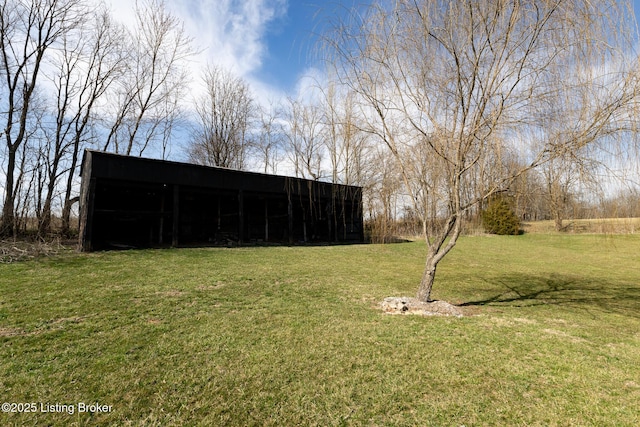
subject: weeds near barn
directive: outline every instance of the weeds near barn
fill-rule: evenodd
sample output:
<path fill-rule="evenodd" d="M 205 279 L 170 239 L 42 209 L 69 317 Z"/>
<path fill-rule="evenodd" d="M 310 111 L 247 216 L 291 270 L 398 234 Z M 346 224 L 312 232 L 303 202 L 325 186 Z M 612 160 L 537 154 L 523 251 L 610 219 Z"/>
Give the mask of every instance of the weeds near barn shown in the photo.
<path fill-rule="evenodd" d="M 113 406 L 110 413 L 0 413 L 2 425 L 325 425 L 567 425 L 630 426 L 640 424 L 637 403 L 640 399 L 640 236 L 526 235 L 463 238 L 441 266 L 433 297 L 461 305 L 465 318 L 386 316 L 377 307 L 385 296 L 415 293 L 421 272 L 424 244 L 158 250 L 81 254 L 67 253 L 51 258 L 0 265 L 0 388 L 3 402 L 98 403 Z"/>
<path fill-rule="evenodd" d="M 35 239 L 28 239 L 14 240 L 10 239 L 4 240 L 0 240 L 0 264 L 18 262 L 44 257 L 49 257 L 58 255 L 64 252 L 68 252 L 72 249 L 72 245 L 65 245 L 59 238 L 47 239 L 33 238 Z"/>

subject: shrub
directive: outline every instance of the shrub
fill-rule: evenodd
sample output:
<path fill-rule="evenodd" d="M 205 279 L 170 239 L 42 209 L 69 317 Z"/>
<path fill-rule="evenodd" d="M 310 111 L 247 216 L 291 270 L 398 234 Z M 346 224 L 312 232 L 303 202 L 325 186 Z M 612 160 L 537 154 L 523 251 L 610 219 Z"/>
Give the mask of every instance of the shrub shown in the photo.
<path fill-rule="evenodd" d="M 487 207 L 482 213 L 482 220 L 484 229 L 488 233 L 502 235 L 516 235 L 520 233 L 520 221 L 513 209 L 508 199 L 503 196 L 492 198 Z"/>

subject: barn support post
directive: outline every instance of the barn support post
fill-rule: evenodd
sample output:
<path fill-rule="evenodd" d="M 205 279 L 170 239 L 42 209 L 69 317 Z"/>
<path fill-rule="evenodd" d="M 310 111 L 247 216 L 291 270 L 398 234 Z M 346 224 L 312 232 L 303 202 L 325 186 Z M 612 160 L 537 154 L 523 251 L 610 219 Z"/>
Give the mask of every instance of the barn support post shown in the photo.
<path fill-rule="evenodd" d="M 179 185 L 175 184 L 173 187 L 173 213 L 172 236 L 172 247 L 177 247 L 179 243 L 179 211 L 180 203 L 179 205 L 180 195 L 180 190 Z"/>
<path fill-rule="evenodd" d="M 331 201 L 327 203 L 328 213 L 327 211 L 328 219 L 327 217 L 328 237 L 329 241 L 333 241 L 333 230 L 334 216 L 333 201 Z"/>
<path fill-rule="evenodd" d="M 241 188 L 238 192 L 238 244 L 242 244 L 244 240 L 244 193 Z"/>
<path fill-rule="evenodd" d="M 268 200 L 266 197 L 264 200 L 264 206 L 265 226 L 265 234 L 264 241 L 267 242 L 269 241 L 269 221 Z"/>
<path fill-rule="evenodd" d="M 339 218 L 340 220 L 341 236 L 339 236 L 339 237 L 341 241 L 345 241 L 349 229 L 348 224 L 347 212 L 346 209 L 344 200 L 341 200 L 341 213 Z"/>
<path fill-rule="evenodd" d="M 306 212 L 304 208 L 303 208 L 302 214 L 303 212 L 303 242 L 306 243 L 307 243 L 308 239 L 307 238 L 307 223 Z"/>
<path fill-rule="evenodd" d="M 217 201 L 217 217 L 216 240 L 220 239 L 221 227 L 221 198 L 218 194 Z"/>
<path fill-rule="evenodd" d="M 293 235 L 293 207 L 290 195 L 288 198 L 288 236 L 289 244 L 293 244 L 294 240 Z"/>
<path fill-rule="evenodd" d="M 332 229 L 331 242 L 337 242 L 339 237 L 339 222 L 337 204 L 337 200 L 338 196 L 335 184 L 332 184 L 331 193 L 331 210 L 332 214 L 331 217 L 332 225 Z"/>
<path fill-rule="evenodd" d="M 163 244 L 164 225 L 165 219 L 165 192 L 164 185 L 161 194 L 160 209 L 159 228 L 158 243 L 161 247 Z"/>

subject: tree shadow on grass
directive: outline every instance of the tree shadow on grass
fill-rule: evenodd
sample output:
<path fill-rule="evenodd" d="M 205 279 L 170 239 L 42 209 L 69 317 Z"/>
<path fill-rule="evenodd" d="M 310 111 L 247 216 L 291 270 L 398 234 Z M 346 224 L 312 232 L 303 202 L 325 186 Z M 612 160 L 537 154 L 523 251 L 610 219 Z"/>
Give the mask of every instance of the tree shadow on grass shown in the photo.
<path fill-rule="evenodd" d="M 557 305 L 573 307 L 588 310 L 597 310 L 640 318 L 640 284 L 623 281 L 612 281 L 599 278 L 595 279 L 565 275 L 550 274 L 533 276 L 522 274 L 500 276 L 490 282 L 498 292 L 486 298 L 463 303 L 458 305 L 463 307 L 480 306 L 501 306 L 520 307 L 540 305 Z"/>

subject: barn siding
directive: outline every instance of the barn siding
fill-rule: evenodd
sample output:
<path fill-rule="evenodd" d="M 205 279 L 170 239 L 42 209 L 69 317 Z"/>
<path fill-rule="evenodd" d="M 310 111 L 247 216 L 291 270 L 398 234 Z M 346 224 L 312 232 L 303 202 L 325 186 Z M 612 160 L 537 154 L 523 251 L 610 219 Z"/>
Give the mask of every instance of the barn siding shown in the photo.
<path fill-rule="evenodd" d="M 363 242 L 362 201 L 362 188 L 282 176 L 262 174 L 150 159 L 86 150 L 83 157 L 80 217 L 80 248 L 84 251 L 119 248 L 269 243 Z"/>

